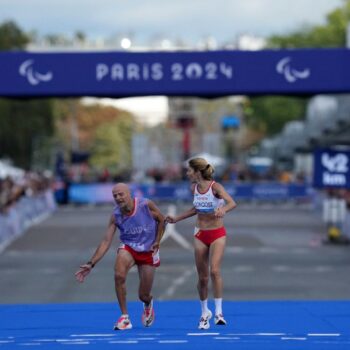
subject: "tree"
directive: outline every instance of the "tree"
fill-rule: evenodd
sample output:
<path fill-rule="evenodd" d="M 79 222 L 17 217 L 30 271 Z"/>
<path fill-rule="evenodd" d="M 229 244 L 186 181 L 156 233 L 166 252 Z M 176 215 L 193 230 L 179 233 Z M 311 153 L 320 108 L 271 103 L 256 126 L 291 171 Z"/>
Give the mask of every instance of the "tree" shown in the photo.
<path fill-rule="evenodd" d="M 97 128 L 94 141 L 92 148 L 92 157 L 90 160 L 92 166 L 101 169 L 108 168 L 118 173 L 131 169 L 131 141 L 133 129 L 133 120 L 130 118 L 121 118 L 111 123 L 105 123 Z"/>
<path fill-rule="evenodd" d="M 104 106 L 99 104 L 87 105 L 78 100 L 66 99 L 64 100 L 55 100 L 56 138 L 62 149 L 64 149 L 66 154 L 71 154 L 72 136 L 71 130 L 72 120 L 74 117 L 78 130 L 77 134 L 79 147 L 79 151 L 91 154 L 89 164 L 93 167 L 100 170 L 107 168 L 114 172 L 118 172 L 131 168 L 131 141 L 133 129 L 138 126 L 130 113 L 120 110 L 110 106 Z"/>
<path fill-rule="evenodd" d="M 259 130 L 268 135 L 278 134 L 286 123 L 293 120 L 300 119 L 304 116 L 307 100 L 304 98 L 277 96 L 272 96 L 270 97 L 254 97 L 250 102 L 248 111 L 245 115 L 248 126 L 256 130 Z"/>
<path fill-rule="evenodd" d="M 86 34 L 85 36 L 84 32 L 80 31 L 76 31 L 74 35 L 74 38 L 79 42 L 84 43 L 86 39 Z"/>
<path fill-rule="evenodd" d="M 0 158 L 4 157 L 12 159 L 17 165 L 27 169 L 31 168 L 34 151 L 40 152 L 43 151 L 37 148 L 42 144 L 43 140 L 51 137 L 54 132 L 52 109 L 52 101 L 48 99 L 44 100 L 16 100 L 0 99 Z"/>
<path fill-rule="evenodd" d="M 268 47 L 275 48 L 306 48 L 346 47 L 346 39 L 347 27 L 350 20 L 350 0 L 345 0 L 343 6 L 337 8 L 328 14 L 326 18 L 326 24 L 317 26 L 307 27 L 305 26 L 300 29 L 285 36 L 275 35 L 268 39 Z"/>
<path fill-rule="evenodd" d="M 282 49 L 291 48 L 315 48 L 346 47 L 346 35 L 348 23 L 350 22 L 350 0 L 346 0 L 341 7 L 335 9 L 327 15 L 325 25 L 309 26 L 304 26 L 296 31 L 284 36 L 280 35 L 271 36 L 268 40 L 268 48 L 278 48 Z M 265 131 L 266 134 L 272 135 L 280 132 L 286 122 L 297 119 L 302 119 L 305 114 L 305 110 L 307 101 L 306 98 L 284 97 L 257 97 L 251 98 L 249 112 L 246 114 L 248 122 L 252 128 Z"/>
<path fill-rule="evenodd" d="M 54 129 L 53 120 L 52 101 L 48 99 L 41 100 L 0 99 L 0 158 L 4 157 L 12 159 L 16 165 L 26 168 L 32 167 L 32 162 L 35 152 L 43 154 L 40 148 L 45 149 L 48 153 L 47 141 L 53 134 Z M 0 50 L 24 49 L 29 40 L 29 36 L 22 31 L 13 21 L 8 21 L 0 24 Z"/>
<path fill-rule="evenodd" d="M 23 49 L 29 42 L 29 37 L 12 21 L 5 21 L 0 26 L 0 50 L 4 50 Z"/>

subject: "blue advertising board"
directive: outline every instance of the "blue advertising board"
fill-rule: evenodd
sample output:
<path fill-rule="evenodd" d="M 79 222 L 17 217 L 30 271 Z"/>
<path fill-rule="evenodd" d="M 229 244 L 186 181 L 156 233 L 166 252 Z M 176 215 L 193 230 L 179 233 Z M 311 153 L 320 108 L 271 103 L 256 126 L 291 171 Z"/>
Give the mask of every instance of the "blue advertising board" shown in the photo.
<path fill-rule="evenodd" d="M 45 53 L 12 51 L 0 53 L 0 96 L 15 97 L 75 96 L 118 97 L 154 95 L 214 97 L 241 94 L 297 94 L 338 93 L 350 91 L 350 49 L 288 49 L 282 50 L 241 51 L 236 50 L 216 51 L 172 52 L 66 52 Z"/>
<path fill-rule="evenodd" d="M 265 183 L 257 184 L 237 184 L 233 182 L 224 183 L 225 188 L 229 194 L 238 200 L 283 201 L 293 199 L 303 199 L 310 200 L 312 196 L 312 188 L 306 185 L 300 184 Z M 193 198 L 188 182 L 183 183 L 146 185 L 142 184 L 130 184 L 131 190 L 136 197 L 146 197 L 151 199 L 169 201 L 191 201 Z M 113 203 L 112 191 L 113 183 L 102 183 L 100 184 L 72 184 L 69 188 L 69 202 L 84 204 L 90 203 L 94 204 L 109 203 Z"/>
<path fill-rule="evenodd" d="M 314 155 L 314 163 L 313 180 L 313 184 L 315 188 L 341 188 L 346 189 L 350 188 L 350 148 L 344 149 L 330 148 L 325 149 L 319 149 L 315 150 Z"/>

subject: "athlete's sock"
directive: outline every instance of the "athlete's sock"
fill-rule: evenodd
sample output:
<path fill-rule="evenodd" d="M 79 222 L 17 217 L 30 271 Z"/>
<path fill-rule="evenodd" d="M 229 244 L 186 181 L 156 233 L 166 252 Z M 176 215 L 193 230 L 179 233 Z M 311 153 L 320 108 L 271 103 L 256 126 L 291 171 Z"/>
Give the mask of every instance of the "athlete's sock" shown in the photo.
<path fill-rule="evenodd" d="M 208 301 L 207 299 L 205 300 L 200 300 L 201 306 L 202 316 L 206 316 L 209 312 L 208 305 Z"/>
<path fill-rule="evenodd" d="M 215 315 L 223 314 L 222 313 L 222 298 L 214 298 L 215 304 Z"/>
<path fill-rule="evenodd" d="M 153 297 L 149 303 L 145 303 L 144 301 L 144 305 L 147 309 L 148 308 L 153 304 Z"/>

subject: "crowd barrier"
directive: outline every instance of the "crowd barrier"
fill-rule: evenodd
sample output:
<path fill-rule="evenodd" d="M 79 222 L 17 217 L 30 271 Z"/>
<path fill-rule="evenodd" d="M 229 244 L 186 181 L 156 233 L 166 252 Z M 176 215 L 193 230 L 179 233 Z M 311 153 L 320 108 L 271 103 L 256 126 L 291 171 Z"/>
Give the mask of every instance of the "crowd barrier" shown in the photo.
<path fill-rule="evenodd" d="M 41 221 L 56 209 L 56 205 L 53 192 L 49 190 L 33 197 L 23 197 L 14 205 L 7 210 L 6 213 L 0 213 L 0 252 L 10 243 L 28 229 L 32 225 Z"/>
<path fill-rule="evenodd" d="M 223 183 L 225 190 L 237 200 L 285 201 L 290 200 L 299 200 L 312 201 L 314 192 L 311 186 L 302 184 L 261 183 L 259 184 L 238 184 L 230 182 L 231 183 Z M 192 194 L 188 182 L 172 184 L 129 184 L 135 196 L 143 196 L 154 200 L 175 201 L 188 201 L 192 200 Z M 67 198 L 69 203 L 82 204 L 100 204 L 113 202 L 113 198 L 111 194 L 113 183 L 96 183 L 94 184 L 71 184 L 67 190 Z M 56 193 L 56 198 L 61 198 L 60 194 Z"/>

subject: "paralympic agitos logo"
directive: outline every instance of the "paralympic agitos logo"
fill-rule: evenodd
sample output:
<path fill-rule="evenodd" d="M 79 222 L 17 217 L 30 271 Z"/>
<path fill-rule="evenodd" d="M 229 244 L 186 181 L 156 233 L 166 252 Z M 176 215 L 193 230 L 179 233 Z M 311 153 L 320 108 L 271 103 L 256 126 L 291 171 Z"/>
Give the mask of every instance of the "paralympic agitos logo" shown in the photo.
<path fill-rule="evenodd" d="M 34 86 L 39 84 L 42 82 L 47 82 L 53 79 L 53 73 L 49 71 L 45 73 L 41 73 L 35 70 L 34 67 L 34 60 L 32 59 L 28 59 L 21 64 L 19 68 L 19 74 L 24 77 L 26 77 L 29 83 Z"/>
<path fill-rule="evenodd" d="M 285 57 L 278 62 L 276 66 L 276 71 L 280 74 L 284 75 L 285 79 L 290 83 L 293 83 L 300 79 L 305 79 L 309 78 L 310 74 L 311 74 L 310 69 L 306 68 L 302 70 L 298 70 L 292 67 L 291 62 L 291 57 Z"/>

